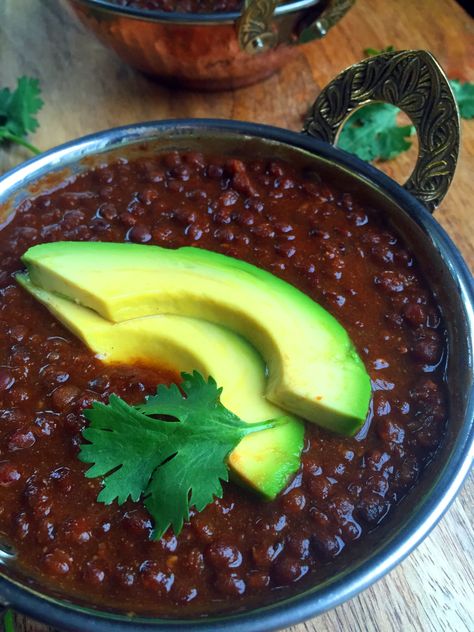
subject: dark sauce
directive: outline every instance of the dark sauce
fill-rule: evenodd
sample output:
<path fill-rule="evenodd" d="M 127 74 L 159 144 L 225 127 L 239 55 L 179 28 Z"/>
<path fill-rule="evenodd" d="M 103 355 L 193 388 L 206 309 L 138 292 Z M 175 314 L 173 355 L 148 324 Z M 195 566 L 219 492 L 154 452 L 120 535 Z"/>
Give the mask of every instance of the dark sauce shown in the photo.
<path fill-rule="evenodd" d="M 443 437 L 446 415 L 443 376 L 445 361 L 445 333 L 438 308 L 410 252 L 375 212 L 362 207 L 356 200 L 326 184 L 307 181 L 287 163 L 257 160 L 253 162 L 176 152 L 147 159 L 121 160 L 91 171 L 47 195 L 21 203 L 14 218 L 0 233 L 0 536 L 17 550 L 16 565 L 43 584 L 94 603 L 130 611 L 183 615 L 239 608 L 251 601 L 265 602 L 277 588 L 293 585 L 330 566 L 379 523 L 415 483 Z M 134 404 L 161 384 L 179 379 L 175 374 L 141 366 L 105 366 L 46 311 L 15 284 L 12 274 L 22 268 L 20 257 L 32 244 L 56 240 L 130 241 L 172 247 L 191 245 L 215 250 L 257 264 L 300 288 L 334 314 L 349 332 L 373 380 L 373 402 L 365 431 L 355 438 L 340 437 L 308 424 L 301 469 L 283 494 L 270 504 L 229 483 L 223 497 L 192 518 L 178 537 L 169 531 L 158 543 L 150 541 L 151 519 L 141 504 L 105 505 L 96 502 L 101 481 L 86 479 L 77 455 L 85 420 L 81 411 L 95 401 L 106 401 L 113 392 Z"/>

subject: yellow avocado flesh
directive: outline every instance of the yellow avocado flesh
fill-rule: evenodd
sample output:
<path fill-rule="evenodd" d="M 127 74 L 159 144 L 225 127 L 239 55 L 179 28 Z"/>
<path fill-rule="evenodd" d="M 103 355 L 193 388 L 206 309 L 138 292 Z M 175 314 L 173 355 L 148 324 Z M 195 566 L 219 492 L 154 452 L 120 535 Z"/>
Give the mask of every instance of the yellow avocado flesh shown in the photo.
<path fill-rule="evenodd" d="M 365 421 L 370 398 L 370 379 L 346 331 L 335 318 L 309 297 L 284 281 L 261 269 L 233 258 L 197 248 L 182 248 L 174 250 L 153 246 L 117 243 L 75 242 L 58 242 L 31 247 L 23 258 L 34 284 L 62 295 L 92 309 L 106 319 L 115 322 L 156 314 L 174 314 L 201 319 L 224 326 L 246 338 L 260 353 L 268 368 L 266 395 L 267 399 L 301 417 L 337 432 L 349 435 L 355 434 Z"/>
<path fill-rule="evenodd" d="M 237 481 L 251 487 L 268 499 L 273 499 L 286 485 L 299 466 L 304 436 L 304 424 L 267 401 L 264 396 L 265 384 L 265 366 L 259 354 L 241 337 L 219 326 L 191 318 L 169 315 L 143 317 L 115 324 L 104 319 L 90 309 L 82 307 L 32 284 L 28 275 L 17 275 L 17 282 L 40 302 L 67 328 L 80 339 L 106 363 L 141 361 L 180 372 L 198 371 L 207 378 L 211 375 L 222 389 L 221 402 L 246 422 L 255 422 L 285 416 L 286 422 L 278 427 L 255 433 L 244 438 L 229 456 L 229 465 Z"/>

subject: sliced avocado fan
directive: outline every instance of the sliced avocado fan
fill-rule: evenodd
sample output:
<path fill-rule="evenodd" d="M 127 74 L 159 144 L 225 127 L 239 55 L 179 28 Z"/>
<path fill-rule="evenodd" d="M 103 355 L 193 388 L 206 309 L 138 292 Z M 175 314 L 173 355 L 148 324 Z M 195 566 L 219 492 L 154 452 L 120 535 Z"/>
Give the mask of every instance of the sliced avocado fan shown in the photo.
<path fill-rule="evenodd" d="M 23 257 L 33 283 L 37 286 L 65 297 L 93 310 L 103 318 L 116 323 L 144 316 L 172 314 L 200 319 L 226 327 L 245 338 L 259 351 L 267 366 L 266 398 L 286 410 L 331 430 L 348 435 L 356 433 L 365 421 L 371 393 L 370 378 L 346 331 L 331 314 L 298 289 L 262 269 L 230 257 L 201 249 L 185 247 L 174 250 L 153 246 L 118 243 L 78 242 L 57 242 L 38 245 L 29 249 Z"/>
<path fill-rule="evenodd" d="M 115 324 L 102 318 L 95 312 L 33 285 L 27 275 L 19 274 L 16 281 L 40 302 L 64 325 L 107 363 L 141 361 L 151 364 L 158 361 L 160 368 L 168 368 L 180 373 L 198 370 L 205 378 L 212 376 L 223 389 L 221 399 L 224 405 L 246 422 L 255 422 L 282 417 L 286 421 L 276 427 L 246 436 L 229 455 L 228 463 L 235 481 L 253 489 L 269 500 L 277 496 L 287 484 L 291 476 L 298 470 L 304 438 L 304 423 L 267 401 L 264 395 L 265 383 L 265 365 L 256 350 L 243 339 L 225 328 L 195 319 L 171 315 L 138 318 Z"/>

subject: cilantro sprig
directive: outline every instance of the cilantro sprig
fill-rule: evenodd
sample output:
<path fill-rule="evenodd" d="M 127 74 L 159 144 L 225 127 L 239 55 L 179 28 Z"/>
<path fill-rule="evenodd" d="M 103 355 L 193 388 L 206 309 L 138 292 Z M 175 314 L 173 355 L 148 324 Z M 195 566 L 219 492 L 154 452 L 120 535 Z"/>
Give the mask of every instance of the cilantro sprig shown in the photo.
<path fill-rule="evenodd" d="M 353 114 L 341 131 L 338 142 L 340 148 L 357 155 L 361 159 L 368 161 L 377 159 L 384 160 L 392 159 L 410 148 L 413 143 L 408 139 L 414 132 L 414 125 L 398 126 L 397 117 L 400 111 L 396 106 L 384 103 L 373 103 L 362 107 Z"/>
<path fill-rule="evenodd" d="M 366 161 L 379 160 L 385 161 L 394 158 L 411 147 L 412 143 L 410 138 L 415 132 L 414 125 L 399 125 L 398 118 L 400 109 L 393 105 L 384 103 L 372 103 L 362 107 L 353 113 L 340 132 L 338 140 L 338 146 Z M 474 83 L 462 83 L 457 80 L 449 80 L 459 107 L 461 117 L 467 119 L 474 118 Z M 364 55 L 371 56 L 396 51 L 393 45 L 382 49 L 368 48 L 364 49 Z"/>
<path fill-rule="evenodd" d="M 13 610 L 9 609 L 7 609 L 4 614 L 3 619 L 3 624 L 4 632 L 15 632 L 14 619 L 14 615 Z"/>
<path fill-rule="evenodd" d="M 147 398 L 144 404 L 132 406 L 116 395 L 111 395 L 108 405 L 97 402 L 83 412 L 90 424 L 81 432 L 88 443 L 81 445 L 79 456 L 80 461 L 94 464 L 86 473 L 88 478 L 103 477 L 103 486 L 97 500 L 106 504 L 116 501 L 121 505 L 129 499 L 136 502 L 141 498 L 154 520 L 153 539 L 159 539 L 170 525 L 177 535 L 180 531 L 192 505 L 200 512 L 216 497 L 222 497 L 222 481 L 228 481 L 229 475 L 226 459 L 230 453 L 244 437 L 252 433 L 274 427 L 286 419 L 282 418 L 250 424 L 243 421 L 220 402 L 221 389 L 211 377 L 206 381 L 196 370 L 192 375 L 183 373 L 181 387 L 159 385 L 155 395 Z"/>
<path fill-rule="evenodd" d="M 364 49 L 363 51 L 364 55 L 368 57 L 384 53 L 390 52 L 394 52 L 395 50 L 394 45 L 390 45 L 385 48 L 379 49 L 369 47 Z"/>
<path fill-rule="evenodd" d="M 12 91 L 9 87 L 0 88 L 0 146 L 2 143 L 16 143 L 22 145 L 35 154 L 41 153 L 39 149 L 24 139 L 30 132 L 34 132 L 38 128 L 39 124 L 35 116 L 42 107 L 44 103 L 40 97 L 41 92 L 38 79 L 23 76 L 18 79 L 16 89 Z"/>
<path fill-rule="evenodd" d="M 474 118 L 474 84 L 467 82 L 463 83 L 457 80 L 451 80 L 450 84 L 458 104 L 461 117 L 465 119 L 470 119 Z"/>

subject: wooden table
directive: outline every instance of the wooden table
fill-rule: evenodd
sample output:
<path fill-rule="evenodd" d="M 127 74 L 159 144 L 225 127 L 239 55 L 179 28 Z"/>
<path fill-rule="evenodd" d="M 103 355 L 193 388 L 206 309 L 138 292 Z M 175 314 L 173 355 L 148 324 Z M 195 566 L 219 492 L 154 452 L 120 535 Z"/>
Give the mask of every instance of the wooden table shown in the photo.
<path fill-rule="evenodd" d="M 474 23 L 453 0 L 397 0 L 359 0 L 355 8 L 323 41 L 301 48 L 298 56 L 277 75 L 262 84 L 232 93 L 206 94 L 170 90 L 148 80 L 124 65 L 105 49 L 53 0 L 0 0 L 0 85 L 13 85 L 18 75 L 26 74 L 40 78 L 46 104 L 40 115 L 41 126 L 31 141 L 44 149 L 85 134 L 110 127 L 145 120 L 175 117 L 218 117 L 263 122 L 293 129 L 300 128 L 305 113 L 321 87 L 339 71 L 361 58 L 365 47 L 425 48 L 433 52 L 451 77 L 474 81 Z M 472 478 L 441 523 L 415 553 L 388 576 L 356 598 L 315 620 L 291 628 L 291 632 L 315 631 L 322 632 L 432 632 L 472 632 L 474 628 L 474 577 L 472 565 L 474 554 L 473 521 L 474 485 Z M 474 266 L 474 183 L 474 121 L 462 122 L 463 142 L 459 166 L 453 186 L 436 217 L 454 238 L 470 265 Z M 414 161 L 414 152 L 408 153 L 382 167 L 400 182 L 407 176 Z M 7 153 L 0 151 L 0 172 L 28 157 L 21 148 Z M 17 632 L 46 632 L 49 628 L 17 615 Z"/>

